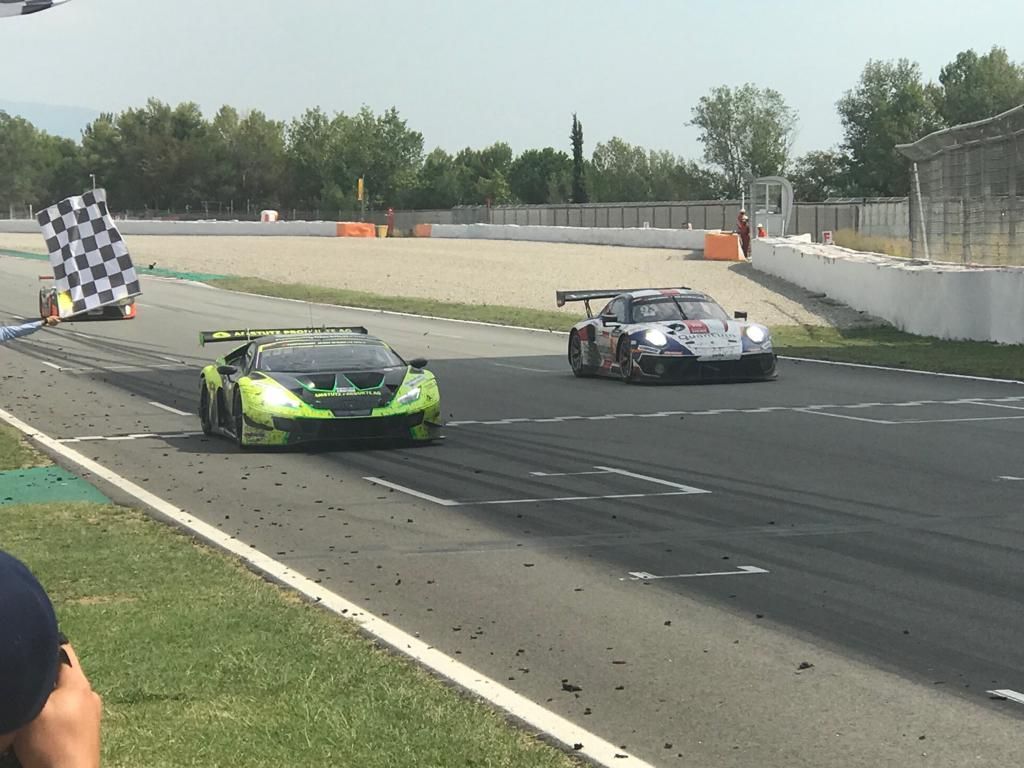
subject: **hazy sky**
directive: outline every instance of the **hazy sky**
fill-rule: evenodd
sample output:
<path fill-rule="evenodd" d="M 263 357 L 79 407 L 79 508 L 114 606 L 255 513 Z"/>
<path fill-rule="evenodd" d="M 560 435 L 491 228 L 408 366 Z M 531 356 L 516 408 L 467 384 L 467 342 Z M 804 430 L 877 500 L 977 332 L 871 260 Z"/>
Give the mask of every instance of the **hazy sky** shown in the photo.
<path fill-rule="evenodd" d="M 222 104 L 261 110 L 276 119 L 289 119 L 311 106 L 352 113 L 365 103 L 378 112 L 392 105 L 424 138 L 426 148 L 480 147 L 505 139 L 515 150 L 552 145 L 567 150 L 572 111 L 582 119 L 588 157 L 597 143 L 618 136 L 634 144 L 696 158 L 701 154 L 694 129 L 686 126 L 692 105 L 713 86 L 749 82 L 778 89 L 800 115 L 796 152 L 835 145 L 842 138 L 834 102 L 854 85 L 867 59 L 907 57 L 920 63 L 926 79 L 936 79 L 941 66 L 967 47 L 986 52 L 994 43 L 1006 48 L 1012 60 L 1024 61 L 1024 0 L 861 0 L 852 3 L 833 0 L 508 0 L 502 3 L 459 0 L 73 0 L 66 5 L 26 17 L 0 19 L 0 102 L 32 102 L 113 111 L 143 104 L 150 95 L 171 103 L 192 100 L 209 116 Z"/>

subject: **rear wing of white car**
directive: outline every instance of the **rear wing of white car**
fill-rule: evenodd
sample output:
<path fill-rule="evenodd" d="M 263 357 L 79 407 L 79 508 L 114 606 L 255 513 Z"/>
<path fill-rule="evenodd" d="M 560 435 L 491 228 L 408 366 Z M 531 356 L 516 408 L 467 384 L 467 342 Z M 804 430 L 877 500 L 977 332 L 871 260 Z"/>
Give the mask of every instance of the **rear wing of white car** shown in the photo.
<path fill-rule="evenodd" d="M 568 290 L 556 291 L 556 298 L 557 306 L 562 307 L 568 302 L 584 301 L 588 317 L 593 317 L 590 301 L 594 299 L 614 298 L 622 294 L 631 293 L 641 290 L 692 290 L 685 286 L 674 286 L 670 288 L 617 289 L 602 289 Z"/>

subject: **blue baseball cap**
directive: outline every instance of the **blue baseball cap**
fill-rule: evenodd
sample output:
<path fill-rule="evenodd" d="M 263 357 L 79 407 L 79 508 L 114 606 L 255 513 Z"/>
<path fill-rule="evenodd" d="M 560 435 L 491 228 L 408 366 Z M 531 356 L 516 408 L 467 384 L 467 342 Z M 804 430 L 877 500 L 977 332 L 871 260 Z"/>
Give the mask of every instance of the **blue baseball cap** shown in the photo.
<path fill-rule="evenodd" d="M 7 553 L 0 551 L 0 734 L 9 734 L 22 728 L 36 718 L 54 689 L 58 666 L 60 636 L 56 617 L 51 601 L 40 583 L 23 563 Z"/>

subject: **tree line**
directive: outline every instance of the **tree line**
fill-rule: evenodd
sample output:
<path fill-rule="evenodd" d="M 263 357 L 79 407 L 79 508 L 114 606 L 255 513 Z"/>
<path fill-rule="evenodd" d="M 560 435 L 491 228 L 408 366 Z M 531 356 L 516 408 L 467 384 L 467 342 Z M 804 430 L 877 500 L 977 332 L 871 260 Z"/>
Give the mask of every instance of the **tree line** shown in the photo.
<path fill-rule="evenodd" d="M 698 129 L 703 152 L 701 162 L 634 145 L 617 136 L 596 146 L 586 158 L 582 121 L 574 113 L 565 151 L 552 146 L 515 153 L 505 141 L 451 153 L 439 148 L 425 152 L 423 135 L 410 127 L 394 107 L 378 115 L 366 106 L 354 115 L 328 114 L 316 107 L 287 122 L 273 120 L 256 110 L 243 113 L 226 105 L 208 120 L 194 102 L 172 106 L 151 98 L 144 107 L 99 116 L 84 129 L 80 141 L 49 135 L 22 118 L 0 112 L 0 206 L 43 206 L 89 187 L 91 175 L 106 190 L 114 210 L 247 211 L 263 208 L 352 211 L 358 209 L 356 179 L 363 178 L 370 208 L 443 209 L 461 205 L 690 200 L 738 198 L 747 177 L 786 174 L 793 182 L 798 200 L 820 201 L 832 196 L 905 196 L 910 189 L 909 164 L 894 148 L 941 128 L 982 119 L 1024 103 L 1024 66 L 1010 60 L 1004 48 L 994 47 L 984 55 L 965 50 L 940 70 L 937 82 L 925 82 L 918 65 L 906 59 L 868 62 L 855 86 L 836 103 L 844 134 L 839 146 L 792 156 L 799 117 L 779 92 L 751 84 L 716 87 L 693 107 L 690 124 Z"/>

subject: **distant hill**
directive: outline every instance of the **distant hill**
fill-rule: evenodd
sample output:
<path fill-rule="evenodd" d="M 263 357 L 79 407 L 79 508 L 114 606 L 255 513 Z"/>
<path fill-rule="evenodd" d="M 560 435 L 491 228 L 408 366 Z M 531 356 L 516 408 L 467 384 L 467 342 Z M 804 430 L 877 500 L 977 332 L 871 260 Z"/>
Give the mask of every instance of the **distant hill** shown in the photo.
<path fill-rule="evenodd" d="M 99 110 L 81 107 L 10 101 L 0 99 L 0 109 L 13 116 L 19 116 L 29 121 L 39 129 L 54 135 L 80 140 L 82 130 L 101 114 Z"/>

